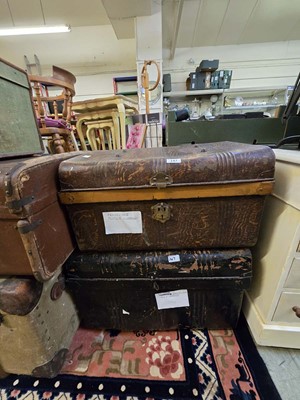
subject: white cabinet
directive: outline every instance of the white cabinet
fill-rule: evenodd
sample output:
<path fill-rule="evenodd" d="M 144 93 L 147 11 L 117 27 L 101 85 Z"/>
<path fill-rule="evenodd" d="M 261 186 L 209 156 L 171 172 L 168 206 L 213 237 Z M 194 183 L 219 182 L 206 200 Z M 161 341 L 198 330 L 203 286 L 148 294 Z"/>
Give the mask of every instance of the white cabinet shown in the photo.
<path fill-rule="evenodd" d="M 293 306 L 300 307 L 300 151 L 286 150 L 276 150 L 275 186 L 272 194 L 266 201 L 258 243 L 253 250 L 253 281 L 250 289 L 246 293 L 243 309 L 251 331 L 256 342 L 261 345 L 300 348 L 300 319 L 293 310 Z"/>

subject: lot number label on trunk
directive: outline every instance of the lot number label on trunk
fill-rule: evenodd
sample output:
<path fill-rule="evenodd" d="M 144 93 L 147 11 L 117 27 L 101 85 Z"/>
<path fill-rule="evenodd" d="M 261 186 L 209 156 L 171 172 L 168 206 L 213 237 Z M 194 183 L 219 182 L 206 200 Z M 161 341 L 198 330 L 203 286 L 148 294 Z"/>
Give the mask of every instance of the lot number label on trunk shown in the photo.
<path fill-rule="evenodd" d="M 140 211 L 129 211 L 127 212 L 103 212 L 103 217 L 105 229 L 105 233 L 108 235 L 113 234 L 142 234 L 142 216 Z"/>
<path fill-rule="evenodd" d="M 188 307 L 189 305 L 188 291 L 185 289 L 180 289 L 182 290 L 178 290 L 160 293 L 155 294 L 158 310 L 165 309 L 184 307 Z"/>

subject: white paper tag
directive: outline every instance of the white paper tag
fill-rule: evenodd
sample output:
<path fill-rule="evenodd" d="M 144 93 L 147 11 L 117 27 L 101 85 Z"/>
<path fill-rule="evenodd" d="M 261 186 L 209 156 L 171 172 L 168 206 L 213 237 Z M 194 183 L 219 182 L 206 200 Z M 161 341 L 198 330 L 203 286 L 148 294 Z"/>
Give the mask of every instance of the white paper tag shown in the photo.
<path fill-rule="evenodd" d="M 103 212 L 103 217 L 105 228 L 105 232 L 107 235 L 112 234 L 138 234 L 142 233 L 142 216 L 140 211 L 129 211 L 127 212 Z"/>
<path fill-rule="evenodd" d="M 178 255 L 171 255 L 167 257 L 169 258 L 168 259 L 169 263 L 175 262 L 179 262 L 180 260 L 180 256 Z"/>
<path fill-rule="evenodd" d="M 181 163 L 181 159 L 167 159 L 166 162 L 169 163 Z"/>
<path fill-rule="evenodd" d="M 189 305 L 188 291 L 185 289 L 181 289 L 181 290 L 159 293 L 155 294 L 158 309 L 167 309 L 171 308 L 188 307 Z"/>
<path fill-rule="evenodd" d="M 92 156 L 88 155 L 84 155 L 81 157 L 86 158 L 90 158 Z"/>

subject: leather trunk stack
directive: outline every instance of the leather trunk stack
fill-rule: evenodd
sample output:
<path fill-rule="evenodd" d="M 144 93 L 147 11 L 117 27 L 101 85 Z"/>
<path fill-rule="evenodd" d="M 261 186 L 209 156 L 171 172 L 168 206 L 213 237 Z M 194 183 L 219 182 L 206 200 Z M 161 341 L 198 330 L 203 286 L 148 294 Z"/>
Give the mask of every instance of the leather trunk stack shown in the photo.
<path fill-rule="evenodd" d="M 0 97 L 1 114 L 0 173 L 0 373 L 28 374 L 38 377 L 51 377 L 58 374 L 64 362 L 71 341 L 80 321 L 85 327 L 130 330 L 164 330 L 185 327 L 220 329 L 235 326 L 239 317 L 244 290 L 250 285 L 252 274 L 251 248 L 257 240 L 265 198 L 273 188 L 275 156 L 269 147 L 227 142 L 187 145 L 175 147 L 68 153 L 57 155 L 45 155 L 36 122 L 27 73 L 0 59 Z"/>
<path fill-rule="evenodd" d="M 60 200 L 66 206 L 79 249 L 65 263 L 66 283 L 74 295 L 82 323 L 87 327 L 104 327 L 124 330 L 131 329 L 170 329 L 185 327 L 220 329 L 235 326 L 238 320 L 244 291 L 250 285 L 252 265 L 250 248 L 256 243 L 266 195 L 270 193 L 273 187 L 275 158 L 272 150 L 267 147 L 228 142 L 160 148 L 133 149 L 97 152 L 63 161 L 59 166 Z"/>
<path fill-rule="evenodd" d="M 64 362 L 70 344 L 79 322 L 74 302 L 66 290 L 61 268 L 74 249 L 74 242 L 65 212 L 58 200 L 58 166 L 64 160 L 82 153 L 78 152 L 50 155 L 45 155 L 42 141 L 38 130 L 31 97 L 31 90 L 27 75 L 24 71 L 0 59 L 0 202 L 0 376 L 9 373 L 33 375 L 39 377 L 52 377 L 58 374 Z"/>

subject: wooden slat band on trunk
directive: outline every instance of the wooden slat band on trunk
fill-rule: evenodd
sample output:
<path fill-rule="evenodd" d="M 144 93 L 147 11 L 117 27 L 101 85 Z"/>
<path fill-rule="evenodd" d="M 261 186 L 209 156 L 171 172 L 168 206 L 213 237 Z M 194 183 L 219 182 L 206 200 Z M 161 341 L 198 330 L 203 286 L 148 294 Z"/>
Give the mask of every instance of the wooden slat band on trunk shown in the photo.
<path fill-rule="evenodd" d="M 95 190 L 73 191 L 65 191 L 59 193 L 60 200 L 64 204 L 95 203 L 118 202 L 135 201 L 183 199 L 209 198 L 214 197 L 244 196 L 255 195 L 266 195 L 271 193 L 274 181 L 265 181 L 263 182 L 239 183 L 228 184 L 208 185 L 182 186 L 159 189 L 155 188 L 135 189 L 130 188 L 126 189 Z"/>

